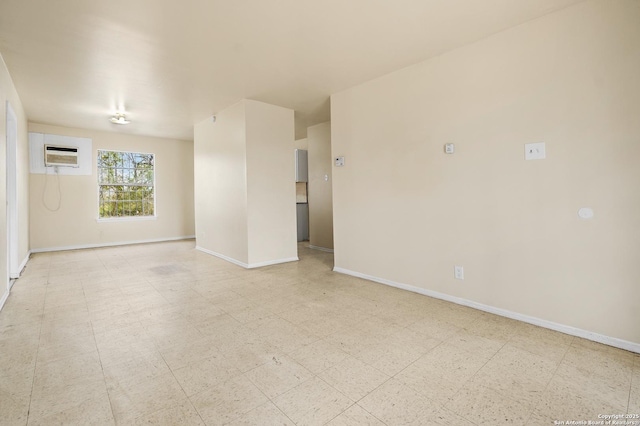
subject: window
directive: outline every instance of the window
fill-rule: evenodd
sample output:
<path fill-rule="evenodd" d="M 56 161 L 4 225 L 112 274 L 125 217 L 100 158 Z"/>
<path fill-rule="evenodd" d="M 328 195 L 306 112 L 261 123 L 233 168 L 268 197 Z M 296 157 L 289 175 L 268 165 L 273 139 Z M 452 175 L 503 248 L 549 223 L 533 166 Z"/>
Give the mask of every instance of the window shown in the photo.
<path fill-rule="evenodd" d="M 144 217 L 155 216 L 154 177 L 154 154 L 98 150 L 97 168 L 99 196 L 99 219 L 131 217 Z"/>

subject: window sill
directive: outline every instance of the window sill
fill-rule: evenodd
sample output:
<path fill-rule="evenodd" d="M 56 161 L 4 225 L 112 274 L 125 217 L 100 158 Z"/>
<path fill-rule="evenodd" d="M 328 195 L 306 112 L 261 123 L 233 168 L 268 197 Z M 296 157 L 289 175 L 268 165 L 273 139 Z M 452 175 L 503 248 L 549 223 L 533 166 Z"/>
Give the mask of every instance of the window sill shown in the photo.
<path fill-rule="evenodd" d="M 119 222 L 138 221 L 142 221 L 157 220 L 157 216 L 133 216 L 129 217 L 120 217 L 104 218 L 100 218 L 96 219 L 97 223 L 110 222 Z"/>

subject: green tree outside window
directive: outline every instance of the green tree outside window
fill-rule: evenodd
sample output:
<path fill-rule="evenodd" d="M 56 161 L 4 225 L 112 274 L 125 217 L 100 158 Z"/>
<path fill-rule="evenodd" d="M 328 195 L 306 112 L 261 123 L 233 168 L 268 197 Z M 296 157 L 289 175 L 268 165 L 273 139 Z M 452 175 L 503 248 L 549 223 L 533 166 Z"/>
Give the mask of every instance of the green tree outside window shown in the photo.
<path fill-rule="evenodd" d="M 97 161 L 98 184 L 99 190 L 99 218 L 138 217 L 155 216 L 154 177 L 154 154 L 99 150 Z"/>

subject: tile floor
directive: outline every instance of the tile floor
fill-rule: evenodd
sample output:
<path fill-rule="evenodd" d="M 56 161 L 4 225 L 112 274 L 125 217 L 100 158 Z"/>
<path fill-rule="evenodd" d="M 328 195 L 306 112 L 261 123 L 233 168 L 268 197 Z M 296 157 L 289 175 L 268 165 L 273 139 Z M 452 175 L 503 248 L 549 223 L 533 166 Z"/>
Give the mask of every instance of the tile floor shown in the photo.
<path fill-rule="evenodd" d="M 332 272 L 332 255 L 299 246 L 300 262 L 246 270 L 195 250 L 193 241 L 165 243 L 33 255 L 0 315 L 0 425 L 107 424 L 221 425 L 433 425 L 545 425 L 557 420 L 597 420 L 598 414 L 640 413 L 640 356 L 577 338 L 456 305 Z"/>

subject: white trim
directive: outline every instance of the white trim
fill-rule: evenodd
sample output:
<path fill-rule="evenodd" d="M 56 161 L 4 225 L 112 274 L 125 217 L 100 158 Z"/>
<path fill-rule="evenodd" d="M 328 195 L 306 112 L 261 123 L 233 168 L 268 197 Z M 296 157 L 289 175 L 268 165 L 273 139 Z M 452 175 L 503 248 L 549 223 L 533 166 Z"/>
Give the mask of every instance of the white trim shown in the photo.
<path fill-rule="evenodd" d="M 26 254 L 25 258 L 24 258 L 19 267 L 19 273 L 23 273 L 22 272 L 26 266 L 26 265 L 30 258 L 32 252 L 29 250 Z"/>
<path fill-rule="evenodd" d="M 153 155 L 153 198 L 154 204 L 153 208 L 154 214 L 153 216 L 143 216 L 133 220 L 156 220 L 158 215 L 157 206 L 157 191 L 156 168 L 156 154 L 148 152 L 146 153 L 142 152 L 104 149 L 97 148 L 95 153 L 96 163 L 95 167 L 96 173 L 96 184 L 97 182 L 96 191 L 96 198 L 97 202 L 96 211 L 99 215 L 100 207 L 100 174 L 98 168 L 98 162 L 97 160 L 101 152 L 115 152 L 128 154 L 132 154 Z M 102 218 L 98 217 L 96 222 L 116 222 L 123 220 L 119 218 Z M 134 217 L 131 215 L 129 220 Z"/>
<path fill-rule="evenodd" d="M 318 246 L 310 245 L 308 245 L 308 248 L 312 249 L 326 252 L 330 253 L 334 253 L 334 249 L 331 249 Z"/>
<path fill-rule="evenodd" d="M 8 290 L 6 290 L 4 294 L 0 300 L 0 309 L 1 311 L 3 307 L 8 298 L 10 291 Z"/>
<path fill-rule="evenodd" d="M 227 256 L 204 248 L 200 246 L 196 246 L 195 249 L 205 253 L 219 258 L 234 264 L 248 269 L 249 265 L 248 264 Z"/>
<path fill-rule="evenodd" d="M 277 264 L 290 262 L 300 260 L 296 257 L 279 259 L 268 261 L 249 264 L 242 262 L 238 260 L 222 254 L 204 248 L 200 246 L 196 246 L 196 250 L 198 250 L 205 253 L 219 258 L 234 264 L 242 267 L 246 269 L 251 269 L 266 266 Z"/>
<path fill-rule="evenodd" d="M 116 217 L 102 218 L 98 218 L 95 220 L 99 223 L 119 222 L 136 221 L 157 220 L 157 214 L 152 216 L 126 216 Z"/>
<path fill-rule="evenodd" d="M 491 313 L 560 332 L 637 353 L 640 353 L 640 343 L 633 342 L 600 334 L 566 325 L 522 314 L 504 309 L 482 304 L 477 302 L 422 288 L 368 275 L 338 267 L 334 267 L 333 271 L 365 279 L 379 283 L 439 299 Z"/>
<path fill-rule="evenodd" d="M 250 269 L 255 268 L 272 265 L 291 262 L 298 261 L 300 260 L 297 256 L 295 257 L 278 259 L 274 260 L 255 263 L 249 264 L 248 267 Z"/>
<path fill-rule="evenodd" d="M 31 253 L 37 253 L 59 251 L 75 250 L 82 249 L 97 248 L 128 245 L 142 244 L 164 242 L 183 240 L 191 239 L 195 239 L 195 235 L 165 238 L 140 240 L 117 242 L 103 243 L 56 247 L 42 248 L 37 248 L 31 249 Z"/>
<path fill-rule="evenodd" d="M 22 262 L 19 266 L 17 274 L 12 274 L 11 273 L 10 278 L 15 279 L 19 278 L 26 265 L 29 260 L 31 254 L 31 250 L 29 250 L 26 255 L 26 256 Z"/>
<path fill-rule="evenodd" d="M 6 109 L 6 178 L 6 224 L 7 246 L 7 277 L 15 275 L 18 268 L 19 237 L 18 186 L 18 165 L 17 161 L 18 129 L 18 123 L 17 116 L 9 100 L 5 101 Z"/>

